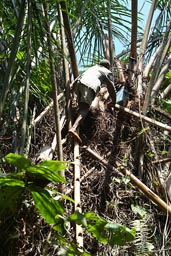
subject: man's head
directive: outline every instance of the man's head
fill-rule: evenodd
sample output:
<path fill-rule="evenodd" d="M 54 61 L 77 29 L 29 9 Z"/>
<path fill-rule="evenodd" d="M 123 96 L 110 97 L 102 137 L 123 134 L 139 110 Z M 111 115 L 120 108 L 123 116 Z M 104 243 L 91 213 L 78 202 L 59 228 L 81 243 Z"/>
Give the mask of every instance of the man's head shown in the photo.
<path fill-rule="evenodd" d="M 99 64 L 101 66 L 103 66 L 108 69 L 110 68 L 110 62 L 106 59 L 102 59 Z"/>

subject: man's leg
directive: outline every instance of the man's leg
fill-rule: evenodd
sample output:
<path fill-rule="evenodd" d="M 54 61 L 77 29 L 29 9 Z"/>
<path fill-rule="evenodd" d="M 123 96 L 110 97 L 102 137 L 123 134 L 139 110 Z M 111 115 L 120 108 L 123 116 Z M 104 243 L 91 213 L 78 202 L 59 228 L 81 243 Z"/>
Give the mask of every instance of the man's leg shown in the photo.
<path fill-rule="evenodd" d="M 86 103 L 80 103 L 79 105 L 79 109 L 78 116 L 75 121 L 72 127 L 69 131 L 70 136 L 71 135 L 81 143 L 82 141 L 77 132 L 77 129 L 80 124 L 80 122 L 84 120 L 87 115 L 89 111 L 89 105 Z"/>

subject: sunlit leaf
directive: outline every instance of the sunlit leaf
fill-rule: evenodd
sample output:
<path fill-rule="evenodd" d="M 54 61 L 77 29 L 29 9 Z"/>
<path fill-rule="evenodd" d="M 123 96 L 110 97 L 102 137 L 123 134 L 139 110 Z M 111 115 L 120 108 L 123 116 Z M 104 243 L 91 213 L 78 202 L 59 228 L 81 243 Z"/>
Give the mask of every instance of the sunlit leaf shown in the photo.
<path fill-rule="evenodd" d="M 25 183 L 24 182 L 17 179 L 11 178 L 7 176 L 8 177 L 0 177 L 0 186 L 12 186 L 25 187 Z"/>
<path fill-rule="evenodd" d="M 116 245 L 123 245 L 128 242 L 133 241 L 135 239 L 135 235 L 136 235 L 135 229 L 130 229 L 123 225 L 112 223 L 107 223 L 105 227 L 106 230 L 110 231 L 111 235 L 109 241 L 109 243 L 111 246 Z"/>
<path fill-rule="evenodd" d="M 10 153 L 9 154 L 5 156 L 5 160 L 9 163 L 21 170 L 24 169 L 28 168 L 31 164 L 31 161 L 26 158 L 22 155 Z"/>
<path fill-rule="evenodd" d="M 85 217 L 84 214 L 81 213 L 77 211 L 77 212 L 74 213 L 70 215 L 68 219 L 69 221 L 73 221 L 77 223 L 75 224 L 82 225 L 85 227 L 87 226 L 87 222 Z"/>
<path fill-rule="evenodd" d="M 92 212 L 88 212 L 84 214 L 86 215 L 85 216 L 87 221 L 87 229 L 93 236 L 94 237 L 100 242 L 106 244 L 108 240 L 107 235 L 104 229 L 105 225 L 106 225 L 107 221 L 103 219 L 94 213 Z"/>
<path fill-rule="evenodd" d="M 58 172 L 60 171 L 56 171 L 53 169 L 47 168 L 39 166 L 30 166 L 26 171 L 29 176 L 30 177 L 36 179 L 43 179 L 48 180 L 52 182 L 61 182 L 66 183 L 66 181 L 63 176 L 62 177 L 60 173 Z"/>
<path fill-rule="evenodd" d="M 45 168 L 50 169 L 52 171 L 59 171 L 63 170 L 67 168 L 68 164 L 72 163 L 71 162 L 67 162 L 52 160 L 48 160 L 44 161 L 37 165 L 38 168 L 39 166 Z"/>

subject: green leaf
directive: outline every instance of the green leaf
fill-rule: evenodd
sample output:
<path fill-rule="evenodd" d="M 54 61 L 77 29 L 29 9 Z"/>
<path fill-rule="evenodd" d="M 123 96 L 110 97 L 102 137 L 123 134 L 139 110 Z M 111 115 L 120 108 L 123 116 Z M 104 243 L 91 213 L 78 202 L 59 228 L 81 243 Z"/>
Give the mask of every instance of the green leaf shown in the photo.
<path fill-rule="evenodd" d="M 74 246 L 73 243 L 68 247 L 64 247 L 59 250 L 57 255 L 65 256 L 63 255 L 70 256 L 90 256 L 92 255 L 86 252 L 83 252 L 82 248 L 80 251 L 77 245 Z"/>
<path fill-rule="evenodd" d="M 63 170 L 67 168 L 67 164 L 72 163 L 70 162 L 59 161 L 53 160 L 47 160 L 42 162 L 38 165 L 36 166 L 39 167 L 39 166 L 45 168 L 50 169 L 48 170 L 54 171 L 54 172 Z"/>
<path fill-rule="evenodd" d="M 0 177 L 0 186 L 12 186 L 25 187 L 25 183 L 24 182 L 17 179 L 11 178 L 7 176 L 3 177 Z"/>
<path fill-rule="evenodd" d="M 75 203 L 75 201 L 70 197 L 66 195 L 62 195 L 61 198 L 62 198 L 69 201 L 73 203 Z"/>
<path fill-rule="evenodd" d="M 5 160 L 9 163 L 21 170 L 24 169 L 28 168 L 31 164 L 30 160 L 29 160 L 23 156 L 18 154 L 9 153 L 9 154 L 5 156 Z"/>
<path fill-rule="evenodd" d="M 136 235 L 135 229 L 130 229 L 123 225 L 112 223 L 108 223 L 105 225 L 105 229 L 109 231 L 110 231 L 111 235 L 109 239 L 109 243 L 111 246 L 116 245 L 124 245 L 128 242 L 133 241 L 135 239 L 135 235 Z"/>
<path fill-rule="evenodd" d="M 55 229 L 62 232 L 63 230 L 63 217 L 60 215 L 63 215 L 65 213 L 65 209 L 64 208 L 59 200 L 54 200 L 46 190 L 39 187 L 33 186 L 29 188 L 33 197 L 35 204 L 43 218 L 48 222 L 46 223 L 52 224 L 54 225 L 54 229 Z"/>
<path fill-rule="evenodd" d="M 142 218 L 147 214 L 147 210 L 143 207 L 137 206 L 139 205 L 133 205 L 132 203 L 131 208 L 134 213 L 135 214 L 139 214 Z"/>
<path fill-rule="evenodd" d="M 169 154 L 168 153 L 168 151 L 164 150 L 160 153 L 163 155 Z"/>
<path fill-rule="evenodd" d="M 152 252 L 155 248 L 153 244 L 148 242 L 146 242 L 144 246 L 147 250 L 148 252 Z"/>
<path fill-rule="evenodd" d="M 25 58 L 26 56 L 26 52 L 22 51 L 18 51 L 16 54 L 16 58 L 19 60 L 21 60 Z"/>
<path fill-rule="evenodd" d="M 100 242 L 106 244 L 108 240 L 107 237 L 106 233 L 104 229 L 105 225 L 106 225 L 107 221 L 99 217 L 99 216 L 92 212 L 86 212 L 84 216 L 86 217 L 87 223 L 87 229 L 93 236 L 94 237 Z"/>
<path fill-rule="evenodd" d="M 87 222 L 85 217 L 84 214 L 81 213 L 77 211 L 76 212 L 70 215 L 68 219 L 69 221 L 73 221 L 77 223 L 75 224 L 82 225 L 85 227 L 87 226 Z"/>
<path fill-rule="evenodd" d="M 52 182 L 61 182 L 66 183 L 66 180 L 61 175 L 58 171 L 56 171 L 52 168 L 53 169 L 43 167 L 39 165 L 37 166 L 31 166 L 28 168 L 27 168 L 26 172 L 28 175 L 30 177 L 34 179 L 43 179 L 48 180 Z"/>

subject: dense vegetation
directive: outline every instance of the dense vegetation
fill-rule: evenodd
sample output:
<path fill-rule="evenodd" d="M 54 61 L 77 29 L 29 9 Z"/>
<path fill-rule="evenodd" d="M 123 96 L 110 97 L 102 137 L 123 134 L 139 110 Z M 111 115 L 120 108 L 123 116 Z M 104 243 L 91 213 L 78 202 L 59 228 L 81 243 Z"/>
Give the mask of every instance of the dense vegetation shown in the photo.
<path fill-rule="evenodd" d="M 89 0 L 81 1 L 45 1 L 40 0 L 6 1 L 2 0 L 0 14 L 0 163 L 0 255 L 118 255 L 170 255 L 171 249 L 170 236 L 171 238 L 170 222 L 171 208 L 170 165 L 171 99 L 171 72 L 170 68 L 171 58 L 170 50 L 171 40 L 170 34 L 171 24 L 171 1 L 161 0 L 148 1 L 149 10 L 146 21 L 141 12 L 141 1 L 123 1 L 93 1 Z M 90 65 L 98 63 L 102 57 L 110 60 L 115 79 L 115 86 L 130 84 L 133 89 L 131 97 L 125 108 L 116 105 L 114 109 L 110 109 L 107 94 L 101 94 L 99 98 L 99 109 L 90 113 L 79 130 L 83 143 L 80 145 L 68 136 L 68 130 L 76 116 L 77 108 L 76 99 L 71 86 L 74 78 Z M 123 47 L 116 53 L 118 39 Z"/>

